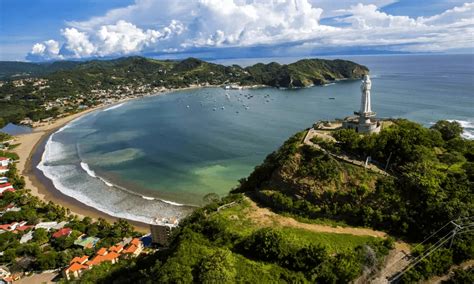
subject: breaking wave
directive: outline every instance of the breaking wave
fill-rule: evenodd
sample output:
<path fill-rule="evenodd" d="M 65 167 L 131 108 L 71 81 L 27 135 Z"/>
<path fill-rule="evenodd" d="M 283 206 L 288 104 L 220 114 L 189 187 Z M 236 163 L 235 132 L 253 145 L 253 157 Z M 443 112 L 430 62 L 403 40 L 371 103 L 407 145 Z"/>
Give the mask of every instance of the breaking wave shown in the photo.
<path fill-rule="evenodd" d="M 87 172 L 88 175 L 95 178 L 97 177 L 94 171 L 90 169 L 88 164 L 83 162 L 80 163 L 82 169 L 86 172 Z"/>
<path fill-rule="evenodd" d="M 123 103 L 119 103 L 121 104 L 114 105 L 110 107 L 103 110 L 103 112 L 104 112 L 115 109 L 119 108 L 125 104 Z"/>
<path fill-rule="evenodd" d="M 37 167 L 47 178 L 51 180 L 55 188 L 65 195 L 69 196 L 86 205 L 112 216 L 150 224 L 155 222 L 156 218 L 171 218 L 173 217 L 182 218 L 191 212 L 195 207 L 143 195 L 139 194 L 121 186 L 112 183 L 96 174 L 86 162 L 79 160 L 77 149 L 74 147 L 68 147 L 61 142 L 61 137 L 55 136 L 71 126 L 67 125 L 50 135 L 47 141 L 40 161 Z M 70 163 L 76 159 L 77 163 Z"/>
<path fill-rule="evenodd" d="M 451 122 L 453 121 L 457 121 L 464 129 L 462 136 L 463 137 L 467 139 L 474 140 L 474 121 L 458 120 L 447 120 Z"/>

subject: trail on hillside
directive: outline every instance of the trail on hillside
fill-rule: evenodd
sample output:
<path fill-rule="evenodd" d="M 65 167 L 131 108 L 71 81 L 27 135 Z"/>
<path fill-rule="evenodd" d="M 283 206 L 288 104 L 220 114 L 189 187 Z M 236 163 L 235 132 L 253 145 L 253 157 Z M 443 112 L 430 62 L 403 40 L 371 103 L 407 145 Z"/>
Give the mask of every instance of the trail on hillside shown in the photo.
<path fill-rule="evenodd" d="M 251 207 L 247 215 L 253 222 L 263 226 L 279 226 L 297 228 L 303 229 L 315 232 L 320 232 L 342 234 L 347 234 L 361 236 L 370 236 L 380 238 L 386 238 L 389 236 L 384 232 L 366 228 L 344 227 L 337 226 L 335 227 L 327 225 L 304 223 L 298 221 L 293 218 L 280 215 L 269 210 L 269 209 L 260 207 L 253 201 L 249 197 L 247 199 Z"/>
<path fill-rule="evenodd" d="M 360 236 L 370 236 L 384 239 L 388 237 L 387 233 L 367 228 L 345 227 L 316 224 L 304 223 L 298 221 L 293 218 L 280 215 L 271 211 L 267 208 L 260 207 L 248 197 L 246 199 L 250 205 L 250 208 L 246 209 L 246 216 L 255 223 L 264 227 L 271 226 L 278 226 L 305 229 L 314 232 L 345 234 Z M 408 263 L 407 255 L 409 257 L 411 250 L 409 244 L 398 240 L 394 245 L 394 249 L 387 255 L 380 271 L 370 279 L 365 279 L 361 283 L 372 283 L 376 284 L 383 283 L 388 283 L 387 278 L 402 270 Z"/>

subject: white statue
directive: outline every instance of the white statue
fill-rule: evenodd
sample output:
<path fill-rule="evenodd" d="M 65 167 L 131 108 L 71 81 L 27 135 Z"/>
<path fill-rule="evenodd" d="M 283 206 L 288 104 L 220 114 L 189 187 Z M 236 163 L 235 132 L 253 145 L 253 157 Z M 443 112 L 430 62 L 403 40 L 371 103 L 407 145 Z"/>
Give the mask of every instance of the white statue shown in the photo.
<path fill-rule="evenodd" d="M 360 112 L 358 112 L 362 115 L 365 114 L 369 114 L 372 113 L 371 106 L 371 93 L 370 95 L 371 87 L 371 81 L 369 75 L 364 75 L 364 77 L 361 86 L 361 93 L 362 91 L 361 98 L 361 103 Z"/>

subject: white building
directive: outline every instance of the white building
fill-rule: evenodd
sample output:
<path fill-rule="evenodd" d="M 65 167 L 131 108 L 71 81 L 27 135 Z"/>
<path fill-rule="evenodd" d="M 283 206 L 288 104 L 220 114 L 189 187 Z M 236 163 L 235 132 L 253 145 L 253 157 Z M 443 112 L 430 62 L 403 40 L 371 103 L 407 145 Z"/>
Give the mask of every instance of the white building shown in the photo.
<path fill-rule="evenodd" d="M 381 127 L 380 122 L 370 118 L 375 118 L 376 113 L 372 111 L 371 106 L 371 81 L 369 75 L 365 75 L 362 82 L 361 87 L 361 103 L 359 111 L 354 112 L 355 116 L 346 117 L 343 122 L 343 128 L 349 129 L 353 129 L 359 133 L 376 133 L 380 132 Z"/>
<path fill-rule="evenodd" d="M 8 158 L 4 157 L 0 157 L 0 167 L 6 167 L 10 164 L 11 160 Z"/>

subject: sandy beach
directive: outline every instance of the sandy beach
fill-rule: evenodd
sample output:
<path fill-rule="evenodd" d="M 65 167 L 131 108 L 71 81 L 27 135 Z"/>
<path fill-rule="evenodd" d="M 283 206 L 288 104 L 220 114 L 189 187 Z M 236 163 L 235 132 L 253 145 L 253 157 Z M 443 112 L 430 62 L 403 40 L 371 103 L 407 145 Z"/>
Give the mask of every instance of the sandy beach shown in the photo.
<path fill-rule="evenodd" d="M 38 147 L 44 147 L 44 143 L 50 135 L 63 126 L 75 119 L 86 114 L 105 107 L 111 107 L 113 105 L 101 106 L 96 107 L 58 119 L 50 123 L 34 128 L 33 132 L 26 134 L 17 135 L 14 142 L 20 144 L 14 150 L 19 156 L 19 160 L 17 164 L 17 168 L 19 172 L 25 178 L 25 188 L 29 189 L 32 195 L 36 196 L 46 202 L 50 201 L 70 209 L 70 212 L 81 217 L 88 216 L 94 219 L 102 218 L 111 222 L 115 222 L 118 218 L 111 216 L 91 207 L 79 202 L 73 198 L 65 195 L 56 189 L 52 183 L 46 178 L 41 179 L 35 172 L 36 163 L 33 160 L 33 155 L 39 150 Z M 149 225 L 147 224 L 128 220 L 139 232 L 149 232 Z M 127 100 L 122 100 L 116 103 L 122 103 Z"/>
<path fill-rule="evenodd" d="M 95 219 L 102 218 L 111 222 L 115 222 L 118 218 L 107 214 L 94 208 L 84 204 L 73 198 L 64 194 L 55 188 L 51 181 L 37 172 L 36 166 L 38 162 L 33 159 L 35 154 L 37 155 L 36 159 L 38 160 L 44 149 L 44 145 L 49 136 L 63 126 L 75 119 L 102 108 L 108 108 L 121 103 L 136 99 L 143 98 L 141 97 L 129 97 L 107 105 L 101 105 L 73 114 L 60 118 L 43 125 L 33 128 L 33 132 L 15 136 L 15 143 L 20 144 L 14 150 L 19 156 L 19 160 L 16 167 L 25 180 L 25 188 L 30 190 L 32 195 L 36 196 L 46 202 L 50 201 L 70 209 L 70 212 L 81 217 L 87 216 Z M 159 93 L 147 94 L 142 97 L 146 97 L 167 94 L 174 91 L 179 91 L 207 87 L 219 87 L 214 85 L 200 86 L 193 85 L 185 88 L 163 90 Z M 149 225 L 144 223 L 128 220 L 138 231 L 145 232 L 149 232 Z"/>

